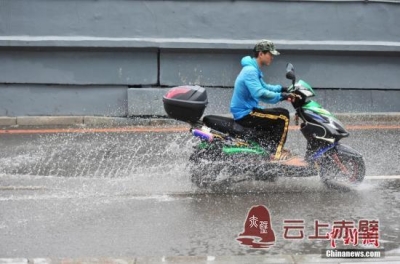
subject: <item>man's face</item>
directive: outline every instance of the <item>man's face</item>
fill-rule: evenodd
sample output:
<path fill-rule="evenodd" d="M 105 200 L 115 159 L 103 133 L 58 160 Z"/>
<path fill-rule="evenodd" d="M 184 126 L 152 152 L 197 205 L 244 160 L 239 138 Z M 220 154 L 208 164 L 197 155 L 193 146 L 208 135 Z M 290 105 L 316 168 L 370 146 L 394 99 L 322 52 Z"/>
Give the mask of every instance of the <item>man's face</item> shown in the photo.
<path fill-rule="evenodd" d="M 265 55 L 262 51 L 259 55 L 262 63 L 263 65 L 268 66 L 272 63 L 273 59 L 273 55 L 269 52 L 265 53 Z"/>

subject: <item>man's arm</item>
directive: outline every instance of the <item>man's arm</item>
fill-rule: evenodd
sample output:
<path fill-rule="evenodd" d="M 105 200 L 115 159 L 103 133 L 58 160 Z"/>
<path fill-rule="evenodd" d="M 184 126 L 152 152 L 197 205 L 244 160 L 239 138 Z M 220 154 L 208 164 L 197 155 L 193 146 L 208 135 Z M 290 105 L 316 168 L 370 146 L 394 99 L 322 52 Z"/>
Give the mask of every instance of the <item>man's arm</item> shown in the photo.
<path fill-rule="evenodd" d="M 279 102 L 282 98 L 281 99 L 281 94 L 280 92 L 282 88 L 281 86 L 275 88 L 277 91 L 279 87 L 279 91 L 275 92 L 265 88 L 262 83 L 262 80 L 259 79 L 258 72 L 254 69 L 248 69 L 245 75 L 244 81 L 250 92 L 253 97 L 266 103 L 271 103 L 273 104 Z"/>
<path fill-rule="evenodd" d="M 279 93 L 282 92 L 282 86 L 280 85 L 273 85 L 265 83 L 265 81 L 261 79 L 260 78 L 261 83 L 264 88 L 269 90 L 275 92 Z"/>

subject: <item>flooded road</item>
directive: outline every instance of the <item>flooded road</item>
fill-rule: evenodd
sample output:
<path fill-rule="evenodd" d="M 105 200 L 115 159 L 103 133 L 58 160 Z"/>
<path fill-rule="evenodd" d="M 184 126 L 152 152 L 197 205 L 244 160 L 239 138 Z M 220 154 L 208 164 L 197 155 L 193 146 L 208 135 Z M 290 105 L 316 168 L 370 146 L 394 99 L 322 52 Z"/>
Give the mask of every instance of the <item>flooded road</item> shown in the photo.
<path fill-rule="evenodd" d="M 359 220 L 378 220 L 380 246 L 388 251 L 400 248 L 400 225 L 397 220 L 400 213 L 400 173 L 398 145 L 400 138 L 398 129 L 356 129 L 343 142 L 360 151 L 365 157 L 367 169 L 367 179 L 355 190 L 342 191 L 326 189 L 316 176 L 305 178 L 281 178 L 276 182 L 245 182 L 231 186 L 224 194 L 210 190 L 200 190 L 190 182 L 187 161 L 193 146 L 197 142 L 184 132 L 128 131 L 122 133 L 110 132 L 33 133 L 0 134 L 0 242 L 0 257 L 28 257 L 55 256 L 59 257 L 124 256 L 224 255 L 297 254 L 318 253 L 331 246 L 331 240 L 309 239 L 315 232 L 315 221 L 332 226 L 334 222 L 343 220 L 357 224 Z M 271 225 L 276 237 L 275 245 L 267 250 L 250 249 L 239 244 L 236 238 L 243 230 L 248 211 L 254 205 L 265 205 L 271 214 Z M 302 220 L 303 240 L 284 238 L 284 220 Z M 287 147 L 300 154 L 305 150 L 305 142 L 298 131 L 290 131 Z M 329 232 L 328 228 L 320 232 Z"/>

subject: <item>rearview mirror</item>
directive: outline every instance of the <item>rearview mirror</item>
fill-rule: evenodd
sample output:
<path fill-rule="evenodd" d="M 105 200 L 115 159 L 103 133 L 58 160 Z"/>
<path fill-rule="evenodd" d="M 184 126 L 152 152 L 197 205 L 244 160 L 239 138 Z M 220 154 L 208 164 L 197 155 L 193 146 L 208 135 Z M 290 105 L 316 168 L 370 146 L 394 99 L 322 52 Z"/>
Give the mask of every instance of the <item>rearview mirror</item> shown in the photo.
<path fill-rule="evenodd" d="M 294 66 L 290 63 L 288 63 L 286 69 L 286 78 L 291 80 L 294 81 L 295 81 L 296 78 L 295 73 Z"/>

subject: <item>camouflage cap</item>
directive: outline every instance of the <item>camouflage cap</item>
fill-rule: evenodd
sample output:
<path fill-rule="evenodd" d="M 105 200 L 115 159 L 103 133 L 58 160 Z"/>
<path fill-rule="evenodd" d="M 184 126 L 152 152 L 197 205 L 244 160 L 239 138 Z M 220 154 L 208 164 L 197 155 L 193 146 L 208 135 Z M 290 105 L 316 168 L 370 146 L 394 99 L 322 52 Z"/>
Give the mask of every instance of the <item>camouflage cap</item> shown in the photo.
<path fill-rule="evenodd" d="M 263 51 L 261 52 L 267 51 L 276 56 L 277 55 L 281 54 L 276 50 L 273 42 L 265 39 L 263 39 L 256 44 L 254 48 L 254 51 Z"/>

